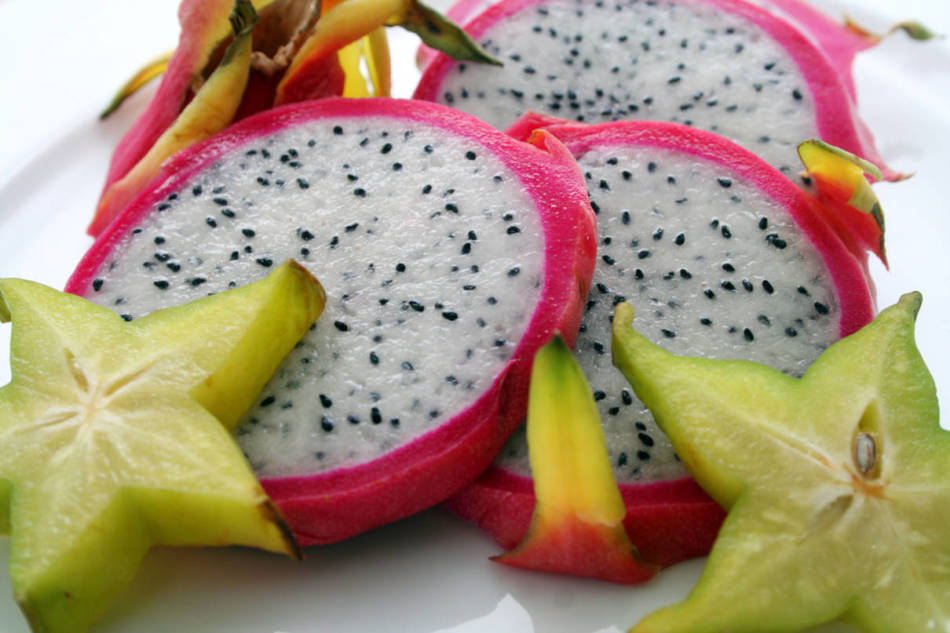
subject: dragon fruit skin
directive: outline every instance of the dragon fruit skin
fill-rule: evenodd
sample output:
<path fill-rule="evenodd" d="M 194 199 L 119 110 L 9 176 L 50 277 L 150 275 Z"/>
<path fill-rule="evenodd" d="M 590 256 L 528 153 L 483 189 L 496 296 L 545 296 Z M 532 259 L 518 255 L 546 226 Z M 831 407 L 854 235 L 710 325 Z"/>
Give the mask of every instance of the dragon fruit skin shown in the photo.
<path fill-rule="evenodd" d="M 815 136 L 864 158 L 878 166 L 886 180 L 899 180 L 902 175 L 889 169 L 884 163 L 865 124 L 858 119 L 850 64 L 855 54 L 864 48 L 865 40 L 845 27 L 840 27 L 818 12 L 794 0 L 782 1 L 772 5 L 782 12 L 796 11 L 788 15 L 811 30 L 807 35 L 792 23 L 767 9 L 742 0 L 688 0 L 680 5 L 706 5 L 715 8 L 717 12 L 734 16 L 758 29 L 785 51 L 803 77 L 814 106 Z M 475 40 L 492 39 L 491 30 L 512 17 L 545 4 L 550 0 L 507 0 L 492 5 L 466 25 L 466 30 Z M 443 102 L 443 84 L 457 65 L 439 54 L 425 68 L 414 98 Z M 653 118 L 641 107 L 638 111 L 621 118 Z M 742 140 L 731 138 L 755 152 L 754 138 Z M 492 40 L 492 45 L 503 48 L 495 52 L 504 58 L 504 41 Z M 540 110 L 543 103 L 524 99 L 534 110 Z M 757 130 L 754 135 L 768 136 L 768 130 Z M 564 116 L 567 111 L 551 112 L 554 116 Z M 466 108 L 456 98 L 455 107 Z M 517 67 L 530 60 L 521 60 L 518 64 L 508 63 Z M 500 124 L 505 128 L 514 121 L 510 120 Z M 776 122 L 776 132 L 781 129 L 782 123 Z M 532 88 L 519 85 L 526 93 Z M 553 58 L 561 57 L 556 51 L 552 51 Z M 655 86 L 659 93 L 665 86 Z M 596 65 L 587 72 L 598 71 Z M 631 32 L 631 39 L 636 39 L 636 34 Z"/>
<path fill-rule="evenodd" d="M 564 143 L 579 160 L 591 151 L 609 157 L 610 150 L 638 146 L 679 153 L 690 162 L 712 164 L 735 183 L 747 182 L 789 210 L 809 242 L 817 249 L 833 283 L 841 311 L 836 336 L 847 336 L 869 322 L 874 315 L 873 290 L 861 261 L 850 252 L 821 217 L 814 200 L 806 196 L 791 183 L 752 154 L 715 135 L 675 124 L 625 121 L 586 126 L 528 114 L 509 131 L 520 137 L 542 125 Z M 641 483 L 629 479 L 618 482 L 627 511 L 623 526 L 644 560 L 662 567 L 708 553 L 725 513 L 687 475 Z M 528 529 L 535 501 L 532 479 L 499 460 L 477 481 L 448 500 L 443 506 L 490 533 L 503 548 L 510 549 L 522 541 Z M 593 390 L 609 389 L 597 381 L 604 373 L 586 364 L 580 347 L 591 342 L 578 338 L 579 359 Z M 593 279 L 595 287 L 607 281 L 612 291 L 625 292 L 628 301 L 635 302 L 627 292 L 636 292 L 633 287 L 618 288 L 605 278 L 603 263 L 599 263 Z M 631 255 L 631 262 L 618 261 L 613 266 L 642 266 L 650 280 L 649 258 L 641 262 Z M 592 199 L 601 217 L 615 209 L 598 208 L 596 184 L 591 184 Z M 635 214 L 635 202 L 629 200 L 632 226 L 650 218 Z M 592 311 L 582 320 L 581 338 L 591 326 Z M 644 312 L 662 303 L 644 303 L 649 295 L 639 295 Z M 634 421 L 622 410 L 623 421 L 632 429 Z M 691 259 L 681 263 L 691 268 L 698 263 Z M 706 349 L 707 354 L 714 356 L 722 350 Z M 601 404 L 601 419 L 609 418 Z M 741 353 L 731 353 L 728 357 L 740 357 Z"/>
<path fill-rule="evenodd" d="M 548 134 L 533 136 L 531 144 L 516 141 L 465 114 L 433 104 L 401 100 L 332 98 L 278 108 L 249 118 L 179 154 L 163 166 L 162 172 L 96 240 L 66 285 L 68 291 L 96 299 L 104 275 L 108 273 L 127 238 L 206 171 L 247 146 L 258 147 L 273 135 L 313 123 L 327 126 L 337 122 L 355 128 L 364 118 L 402 127 L 415 125 L 447 133 L 502 162 L 535 206 L 543 232 L 543 283 L 523 336 L 516 342 L 507 362 L 476 401 L 433 428 L 372 460 L 316 473 L 261 478 L 267 492 L 279 506 L 302 545 L 336 542 L 438 503 L 474 479 L 488 466 L 511 432 L 522 422 L 526 406 L 528 376 L 534 351 L 558 330 L 573 342 L 593 270 L 596 247 L 595 224 L 583 180 L 574 161 L 561 143 Z M 407 213 L 407 209 L 383 207 L 380 213 Z M 331 303 L 338 290 L 325 278 Z M 320 261 L 303 262 L 319 275 Z M 321 165 L 335 161 L 334 157 L 320 156 Z M 201 288 L 212 290 L 212 279 Z"/>

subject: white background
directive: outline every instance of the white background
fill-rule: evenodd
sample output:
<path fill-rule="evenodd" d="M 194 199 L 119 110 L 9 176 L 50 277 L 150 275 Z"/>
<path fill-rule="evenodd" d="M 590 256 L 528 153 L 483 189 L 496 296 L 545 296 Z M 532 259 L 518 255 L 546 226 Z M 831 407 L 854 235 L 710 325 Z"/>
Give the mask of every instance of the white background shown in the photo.
<path fill-rule="evenodd" d="M 96 629 L 100 633 L 187 631 L 218 633 L 348 631 L 574 633 L 624 629 L 653 608 L 683 597 L 700 572 L 702 560 L 676 566 L 643 587 L 634 588 L 513 571 L 486 560 L 499 550 L 484 534 L 437 509 L 339 545 L 309 549 L 304 564 L 246 550 L 152 550 L 135 581 Z M 98 123 L 95 116 L 121 83 L 151 57 L 174 46 L 178 35 L 175 0 L 45 0 L 0 0 L 0 277 L 20 276 L 61 288 L 73 266 L 91 242 L 83 230 L 91 216 L 112 147 L 143 106 L 149 91 L 133 99 L 106 123 Z M 950 150 L 950 44 L 945 40 L 916 45 L 898 34 L 859 58 L 856 69 L 861 113 L 875 134 L 882 154 L 895 169 L 916 174 L 909 182 L 875 185 L 887 215 L 891 271 L 873 266 L 880 306 L 890 305 L 903 292 L 919 288 L 926 298 L 918 323 L 918 341 L 945 403 L 950 396 L 950 207 L 947 192 Z M 900 19 L 920 19 L 937 32 L 950 34 L 950 4 L 944 0 L 836 0 L 822 5 L 832 15 L 847 13 L 878 32 Z M 397 96 L 409 96 L 417 76 L 411 64 L 415 37 L 393 29 Z M 0 632 L 25 633 L 29 630 L 13 601 L 7 575 L 0 572 Z M 0 326 L 0 359 L 6 356 L 10 326 Z M 9 541 L 0 537 L 0 567 L 7 564 Z M 823 633 L 849 631 L 842 625 L 828 625 Z M 8 368 L 2 363 L 0 385 L 9 378 Z"/>

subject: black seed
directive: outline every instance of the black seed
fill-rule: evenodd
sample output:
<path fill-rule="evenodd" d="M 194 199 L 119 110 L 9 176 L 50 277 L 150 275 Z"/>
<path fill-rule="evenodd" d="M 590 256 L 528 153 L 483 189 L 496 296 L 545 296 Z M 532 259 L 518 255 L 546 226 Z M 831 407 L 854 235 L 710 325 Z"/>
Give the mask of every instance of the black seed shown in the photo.
<path fill-rule="evenodd" d="M 422 304 L 417 301 L 412 300 L 407 303 L 411 309 L 417 312 L 423 312 L 425 308 L 423 304 Z"/>
<path fill-rule="evenodd" d="M 237 251 L 233 251 L 230 255 L 230 260 L 233 261 L 239 259 L 240 255 L 241 254 Z"/>
<path fill-rule="evenodd" d="M 319 397 L 321 403 L 324 408 L 330 408 L 332 405 L 332 401 L 329 397 L 324 394 L 320 394 Z"/>
<path fill-rule="evenodd" d="M 356 416 L 352 414 L 351 414 L 347 416 L 347 421 L 351 424 L 358 424 L 360 423 L 360 419 Z"/>
<path fill-rule="evenodd" d="M 244 228 L 241 232 L 245 237 L 250 238 L 254 237 L 256 235 L 255 231 L 249 228 Z"/>
<path fill-rule="evenodd" d="M 456 312 L 448 311 L 443 311 L 442 315 L 446 320 L 453 321 L 457 320 L 458 316 Z"/>
<path fill-rule="evenodd" d="M 104 280 L 100 278 L 98 278 L 93 280 L 92 285 L 93 290 L 97 292 L 101 290 L 102 286 L 103 286 Z"/>
<path fill-rule="evenodd" d="M 395 267 L 396 272 L 404 272 L 406 269 L 406 265 L 403 263 L 397 263 Z"/>
<path fill-rule="evenodd" d="M 201 195 L 201 194 L 203 190 L 201 186 L 197 185 L 192 188 L 192 195 L 197 196 Z"/>
<path fill-rule="evenodd" d="M 724 188 L 728 188 L 732 186 L 732 180 L 728 178 L 724 177 L 719 177 L 718 179 L 717 177 L 717 182 Z"/>
<path fill-rule="evenodd" d="M 654 162 L 649 162 L 647 166 L 648 172 L 652 173 L 656 171 L 658 165 Z"/>
<path fill-rule="evenodd" d="M 606 394 L 603 390 L 598 390 L 593 392 L 593 397 L 595 401 L 600 401 L 605 399 L 606 398 Z"/>
<path fill-rule="evenodd" d="M 385 143 L 381 148 L 380 152 L 383 154 L 387 154 L 391 151 L 393 147 L 391 143 Z"/>
<path fill-rule="evenodd" d="M 629 225 L 631 221 L 631 216 L 629 212 L 628 211 L 624 211 L 621 216 L 622 222 L 625 225 Z"/>
<path fill-rule="evenodd" d="M 754 335 L 752 331 L 748 328 L 743 329 L 743 335 L 745 339 L 745 340 L 750 342 L 754 340 Z"/>
<path fill-rule="evenodd" d="M 465 242 L 467 243 L 464 243 L 461 249 L 461 254 L 466 255 L 470 253 L 472 248 L 470 242 Z"/>
<path fill-rule="evenodd" d="M 743 287 L 746 291 L 751 292 L 754 290 L 754 287 L 750 280 L 746 279 L 743 279 L 742 282 Z"/>
<path fill-rule="evenodd" d="M 255 260 L 258 264 L 264 267 L 268 267 L 272 266 L 273 262 L 272 258 L 264 257 L 260 257 Z"/>
<path fill-rule="evenodd" d="M 133 319 L 132 315 L 128 314 L 122 314 L 121 317 L 124 321 L 129 322 L 133 320 Z"/>
<path fill-rule="evenodd" d="M 712 324 L 712 320 L 708 318 L 704 317 L 700 319 L 700 323 L 705 326 L 711 326 Z"/>
<path fill-rule="evenodd" d="M 603 355 L 606 351 L 604 344 L 598 341 L 592 342 L 592 348 L 599 354 Z"/>
<path fill-rule="evenodd" d="M 344 322 L 340 321 L 336 321 L 335 320 L 334 325 L 338 331 L 345 332 L 349 330 L 349 329 L 348 325 Z"/>
<path fill-rule="evenodd" d="M 674 244 L 679 245 L 683 245 L 685 242 L 685 234 L 683 233 L 679 233 L 674 239 Z"/>
<path fill-rule="evenodd" d="M 447 203 L 444 208 L 448 211 L 453 213 L 458 214 L 459 212 L 458 206 L 454 203 Z"/>
<path fill-rule="evenodd" d="M 638 437 L 643 444 L 648 447 L 654 446 L 654 441 L 652 437 L 645 433 L 642 432 L 638 433 Z"/>
<path fill-rule="evenodd" d="M 334 425 L 327 416 L 322 416 L 320 424 L 323 431 L 330 432 L 334 429 Z"/>
<path fill-rule="evenodd" d="M 758 223 L 758 227 L 762 230 L 766 230 L 768 226 L 768 219 L 765 217 L 761 217 Z"/>
<path fill-rule="evenodd" d="M 301 178 L 297 178 L 297 183 L 300 189 L 307 189 L 309 188 L 309 184 L 305 179 Z"/>
<path fill-rule="evenodd" d="M 797 336 L 797 332 L 794 328 L 790 327 L 789 327 L 785 329 L 785 334 L 790 337 L 794 337 Z"/>
<path fill-rule="evenodd" d="M 372 365 L 378 365 L 379 361 L 379 358 L 375 351 L 371 351 L 369 354 L 369 359 Z"/>
<path fill-rule="evenodd" d="M 637 457 L 642 461 L 647 461 L 650 459 L 650 455 L 647 451 L 639 450 L 637 452 Z"/>
<path fill-rule="evenodd" d="M 162 290 L 166 290 L 169 286 L 169 282 L 165 280 L 156 280 L 152 282 L 154 286 Z"/>
<path fill-rule="evenodd" d="M 620 407 L 616 406 L 608 408 L 608 414 L 614 416 L 618 415 L 620 411 Z"/>
<path fill-rule="evenodd" d="M 475 160 L 477 156 L 475 152 L 470 150 L 471 151 L 467 151 L 465 155 L 466 159 L 471 160 Z"/>
<path fill-rule="evenodd" d="M 730 281 L 726 280 L 722 281 L 720 285 L 724 289 L 728 291 L 735 291 L 736 289 L 735 285 Z"/>
<path fill-rule="evenodd" d="M 762 282 L 762 286 L 765 291 L 769 294 L 773 294 L 774 292 L 774 288 L 772 284 L 767 280 L 763 280 Z"/>
<path fill-rule="evenodd" d="M 824 315 L 828 314 L 830 310 L 828 306 L 820 302 L 815 302 L 814 305 L 815 308 L 818 313 Z"/>
<path fill-rule="evenodd" d="M 631 405 L 633 402 L 633 398 L 631 393 L 627 389 L 623 389 L 621 393 L 621 399 L 624 405 Z"/>
<path fill-rule="evenodd" d="M 353 190 L 353 194 L 358 197 L 365 197 L 366 195 L 366 191 L 362 188 L 357 188 Z"/>
<path fill-rule="evenodd" d="M 661 240 L 664 232 L 662 228 L 658 228 L 653 234 L 652 236 L 655 241 Z"/>
<path fill-rule="evenodd" d="M 520 272 L 520 267 L 515 267 L 511 268 L 507 273 L 508 276 L 511 277 L 517 276 Z"/>
<path fill-rule="evenodd" d="M 682 278 L 685 279 L 691 279 L 692 275 L 688 270 L 684 269 L 680 269 L 679 273 Z"/>
<path fill-rule="evenodd" d="M 353 223 L 345 226 L 345 232 L 352 232 L 354 231 L 358 228 L 359 224 L 357 221 Z"/>
<path fill-rule="evenodd" d="M 217 223 L 214 217 L 208 216 L 205 220 L 206 223 L 209 227 L 213 228 L 217 227 Z"/>
<path fill-rule="evenodd" d="M 608 265 L 614 265 L 615 263 L 615 259 L 610 256 L 606 254 L 604 254 L 601 259 Z"/>
<path fill-rule="evenodd" d="M 635 279 L 640 280 L 644 279 L 645 274 L 643 270 L 638 268 L 634 270 L 634 273 Z"/>
<path fill-rule="evenodd" d="M 422 189 L 422 194 L 426 194 L 430 193 L 432 189 L 432 185 L 430 184 L 426 184 Z"/>
<path fill-rule="evenodd" d="M 171 257 L 169 253 L 163 252 L 156 252 L 153 257 L 160 262 L 167 262 Z"/>
<path fill-rule="evenodd" d="M 236 217 L 236 213 L 232 210 L 228 208 L 224 208 L 226 209 L 222 209 L 220 213 L 226 217 L 230 218 L 234 218 Z"/>
<path fill-rule="evenodd" d="M 298 230 L 298 235 L 301 239 L 305 241 L 309 241 L 313 239 L 314 235 L 310 231 L 306 230 Z"/>
<path fill-rule="evenodd" d="M 728 239 L 732 237 L 732 234 L 730 229 L 725 225 L 724 224 L 721 228 L 721 233 L 724 238 Z"/>
<path fill-rule="evenodd" d="M 199 276 L 200 277 L 195 277 L 187 281 L 191 286 L 196 287 L 201 285 L 207 281 L 207 279 Z"/>
<path fill-rule="evenodd" d="M 797 288 L 797 292 L 805 296 L 809 296 L 809 291 L 803 286 L 798 286 Z"/>
<path fill-rule="evenodd" d="M 228 204 L 228 200 L 224 198 L 218 197 L 213 198 L 214 203 L 220 206 L 227 206 Z"/>
<path fill-rule="evenodd" d="M 715 294 L 711 289 L 707 288 L 702 292 L 710 299 L 714 299 L 715 298 Z"/>
<path fill-rule="evenodd" d="M 382 417 L 380 412 L 377 407 L 371 407 L 371 423 L 379 425 L 382 421 Z"/>
<path fill-rule="evenodd" d="M 266 397 L 260 402 L 260 406 L 265 407 L 272 405 L 276 400 L 275 396 L 271 395 L 270 395 Z"/>
<path fill-rule="evenodd" d="M 674 331 L 666 329 L 661 329 L 662 334 L 667 338 L 674 338 L 676 337 L 676 333 Z"/>
<path fill-rule="evenodd" d="M 721 268 L 725 271 L 731 273 L 735 272 L 735 268 L 731 263 L 727 262 L 722 264 Z"/>
<path fill-rule="evenodd" d="M 769 326 L 771 325 L 771 320 L 765 315 L 759 315 L 758 317 L 758 321 L 764 325 Z"/>
<path fill-rule="evenodd" d="M 413 371 L 414 369 L 413 365 L 408 361 L 403 361 L 401 364 L 402 369 L 406 370 L 407 371 Z"/>
<path fill-rule="evenodd" d="M 176 262 L 170 262 L 165 265 L 169 269 L 173 272 L 178 272 L 182 269 L 180 263 Z"/>
<path fill-rule="evenodd" d="M 803 95 L 800 90 L 796 88 L 792 90 L 792 95 L 795 100 L 801 100 L 803 99 Z"/>
<path fill-rule="evenodd" d="M 505 232 L 509 235 L 520 233 L 520 228 L 516 226 L 509 226 Z"/>

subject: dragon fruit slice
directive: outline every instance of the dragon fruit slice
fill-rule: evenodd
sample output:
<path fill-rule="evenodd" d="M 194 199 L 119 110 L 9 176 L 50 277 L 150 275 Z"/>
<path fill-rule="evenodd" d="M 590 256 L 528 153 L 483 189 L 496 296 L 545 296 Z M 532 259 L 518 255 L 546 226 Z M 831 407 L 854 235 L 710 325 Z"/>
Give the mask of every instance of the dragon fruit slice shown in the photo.
<path fill-rule="evenodd" d="M 595 394 L 614 471 L 628 510 L 624 527 L 645 561 L 663 566 L 707 552 L 719 528 L 723 513 L 691 480 L 662 433 L 611 362 L 611 314 L 622 300 L 637 306 L 637 329 L 677 354 L 757 360 L 799 376 L 827 345 L 870 321 L 873 315 L 872 291 L 862 265 L 820 217 L 813 201 L 774 169 L 741 147 L 710 133 L 670 123 L 622 121 L 596 125 L 566 124 L 547 128 L 571 150 L 585 174 L 598 223 L 599 259 L 575 351 Z M 493 466 L 477 482 L 449 500 L 448 508 L 490 532 L 506 550 L 519 542 L 527 531 L 534 502 L 524 433 L 515 434 Z"/>
<path fill-rule="evenodd" d="M 66 287 L 130 318 L 262 277 L 271 266 L 293 256 L 322 278 L 328 297 L 324 316 L 284 363 L 236 431 L 240 445 L 303 544 L 334 542 L 434 504 L 471 482 L 488 465 L 524 416 L 531 357 L 556 329 L 574 339 L 593 269 L 596 246 L 595 221 L 578 167 L 564 147 L 548 134 L 522 143 L 465 114 L 434 104 L 404 100 L 335 98 L 277 108 L 248 119 L 178 155 L 93 245 Z"/>
<path fill-rule="evenodd" d="M 848 82 L 811 38 L 771 12 L 743 0 L 642 1 L 638 0 L 507 0 L 490 7 L 465 26 L 467 31 L 505 64 L 504 69 L 478 67 L 438 57 L 427 66 L 414 96 L 452 105 L 504 129 L 527 109 L 590 123 L 622 119 L 662 120 L 682 123 L 722 134 L 763 158 L 791 178 L 798 174 L 797 144 L 808 138 L 819 138 L 877 164 L 889 180 L 900 176 L 886 169 L 865 126 L 858 119 Z"/>

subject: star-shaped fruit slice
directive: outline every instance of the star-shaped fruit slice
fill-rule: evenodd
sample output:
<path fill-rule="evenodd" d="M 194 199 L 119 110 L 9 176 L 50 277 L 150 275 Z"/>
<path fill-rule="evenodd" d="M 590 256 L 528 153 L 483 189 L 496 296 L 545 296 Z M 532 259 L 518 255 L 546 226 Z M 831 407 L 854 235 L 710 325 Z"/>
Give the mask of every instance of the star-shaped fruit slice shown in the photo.
<path fill-rule="evenodd" d="M 699 582 L 685 601 L 655 612 L 636 625 L 632 632 L 688 633 L 797 631 L 841 617 L 864 631 L 877 633 L 950 632 L 950 432 L 940 429 L 935 385 L 914 343 L 913 325 L 922 297 L 914 292 L 880 314 L 872 324 L 829 347 L 799 380 L 753 363 L 677 357 L 660 349 L 632 329 L 633 309 L 625 304 L 617 307 L 614 320 L 614 360 L 670 438 L 676 451 L 700 485 L 729 511 Z"/>
<path fill-rule="evenodd" d="M 641 562 L 624 528 L 623 521 L 626 511 L 610 465 L 599 414 L 590 388 L 572 353 L 560 336 L 556 336 L 536 353 L 531 375 L 527 429 L 530 465 L 537 499 L 532 521 L 524 540 L 515 549 L 493 559 L 508 565 L 535 570 L 595 577 L 625 583 L 642 583 L 654 575 L 656 568 Z"/>
<path fill-rule="evenodd" d="M 264 280 L 126 323 L 118 315 L 78 297 L 22 280 L 0 280 L 0 321 L 12 320 L 11 382 L 0 390 L 0 531 L 11 535 L 10 571 L 15 597 L 35 631 L 58 633 L 85 631 L 131 578 L 150 545 L 247 545 L 296 556 L 299 552 L 289 532 L 218 415 L 233 426 L 284 357 L 322 311 L 325 296 L 318 282 L 296 263 L 287 262 Z"/>

